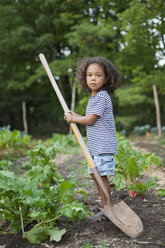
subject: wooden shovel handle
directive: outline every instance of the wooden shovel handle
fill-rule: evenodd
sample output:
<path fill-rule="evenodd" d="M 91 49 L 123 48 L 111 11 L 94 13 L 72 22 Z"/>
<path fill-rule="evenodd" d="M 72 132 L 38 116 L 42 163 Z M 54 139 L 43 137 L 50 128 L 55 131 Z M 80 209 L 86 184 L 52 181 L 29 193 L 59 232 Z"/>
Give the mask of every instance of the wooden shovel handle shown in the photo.
<path fill-rule="evenodd" d="M 40 54 L 39 57 L 46 71 L 54 89 L 61 104 L 63 108 L 64 112 L 68 112 L 69 110 L 69 109 L 63 97 L 55 80 L 52 74 L 48 64 L 44 55 L 42 54 Z M 77 139 L 84 154 L 91 168 L 95 167 L 95 165 L 91 156 L 83 139 L 76 124 L 74 123 L 70 123 L 71 127 Z"/>
<path fill-rule="evenodd" d="M 105 195 L 107 202 L 106 204 L 110 204 L 110 197 L 102 179 L 98 172 L 97 168 L 90 154 L 86 145 L 78 128 L 76 124 L 75 123 L 71 123 L 70 125 L 77 139 L 86 159 L 94 174 L 96 179 L 101 187 Z M 62 95 L 54 78 L 52 74 L 48 64 L 44 55 L 45 54 L 39 54 L 39 57 L 46 72 L 56 93 L 59 100 L 62 106 L 64 111 L 68 113 L 69 109 Z"/>

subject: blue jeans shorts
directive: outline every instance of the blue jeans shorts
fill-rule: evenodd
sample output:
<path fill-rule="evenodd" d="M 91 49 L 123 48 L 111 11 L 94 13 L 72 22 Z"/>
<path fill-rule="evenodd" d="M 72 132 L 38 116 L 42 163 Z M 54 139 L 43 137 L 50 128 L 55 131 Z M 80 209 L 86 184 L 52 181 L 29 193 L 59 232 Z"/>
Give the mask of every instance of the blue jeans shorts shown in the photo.
<path fill-rule="evenodd" d="M 115 165 L 115 155 L 110 153 L 105 153 L 107 154 L 99 154 L 92 157 L 96 166 L 97 167 L 99 172 L 101 176 L 110 175 L 114 175 Z M 88 172 L 89 174 L 93 174 L 93 172 L 89 165 L 88 166 Z"/>

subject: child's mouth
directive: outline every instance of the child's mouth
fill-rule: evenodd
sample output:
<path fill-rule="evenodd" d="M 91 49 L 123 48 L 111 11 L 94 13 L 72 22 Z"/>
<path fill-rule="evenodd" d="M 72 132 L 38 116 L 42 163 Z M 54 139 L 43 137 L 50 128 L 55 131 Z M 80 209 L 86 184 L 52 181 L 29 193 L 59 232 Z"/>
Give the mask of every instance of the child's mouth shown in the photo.
<path fill-rule="evenodd" d="M 94 83 L 90 83 L 91 88 L 92 87 L 96 86 L 96 84 Z"/>

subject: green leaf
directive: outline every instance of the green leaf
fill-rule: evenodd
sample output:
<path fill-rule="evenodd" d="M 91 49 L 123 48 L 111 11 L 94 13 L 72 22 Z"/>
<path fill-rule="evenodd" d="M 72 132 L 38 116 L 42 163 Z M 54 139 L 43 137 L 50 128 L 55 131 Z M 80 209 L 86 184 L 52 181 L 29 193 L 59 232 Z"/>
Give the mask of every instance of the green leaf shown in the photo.
<path fill-rule="evenodd" d="M 71 201 L 72 198 L 74 194 L 74 187 L 75 183 L 72 182 L 74 181 L 68 181 L 70 180 L 63 182 L 59 185 L 58 190 L 58 201 L 62 203 L 65 203 Z"/>
<path fill-rule="evenodd" d="M 21 231 L 21 222 L 20 217 L 19 215 L 17 219 L 12 219 L 9 226 L 10 232 L 12 234 L 13 234 L 17 233 Z"/>
<path fill-rule="evenodd" d="M 135 157 L 130 157 L 129 160 L 128 169 L 128 173 L 130 178 L 133 183 L 134 183 L 134 182 L 139 175 L 138 173 L 137 160 L 136 162 Z"/>
<path fill-rule="evenodd" d="M 139 194 L 137 195 L 144 196 L 146 192 L 152 189 L 155 189 L 156 185 L 157 185 L 155 181 L 153 180 L 149 180 L 148 182 L 144 183 L 137 182 L 136 184 L 130 184 L 129 187 L 130 190 L 134 190 Z"/>
<path fill-rule="evenodd" d="M 84 218 L 87 213 L 86 210 L 86 206 L 82 203 L 77 202 L 79 201 L 73 201 L 72 203 L 68 204 L 66 204 L 59 210 L 60 214 L 61 214 L 67 217 L 72 220 L 80 220 Z"/>
<path fill-rule="evenodd" d="M 119 174 L 117 175 L 113 178 L 113 182 L 115 186 L 116 190 L 118 190 L 118 191 L 125 188 L 126 186 L 125 180 L 124 179 L 122 175 Z"/>
<path fill-rule="evenodd" d="M 27 199 L 26 197 L 26 204 L 28 204 L 32 206 L 32 207 L 41 208 L 45 205 L 46 201 L 44 198 L 36 197 L 37 198 L 32 197 L 28 197 Z"/>
<path fill-rule="evenodd" d="M 29 242 L 33 244 L 39 244 L 48 237 L 49 233 L 49 231 L 47 227 L 39 226 L 41 227 L 35 227 L 33 228 L 29 231 L 24 233 L 23 237 L 28 239 Z"/>
<path fill-rule="evenodd" d="M 75 192 L 75 194 L 79 194 L 80 193 L 84 195 L 85 197 L 85 201 L 87 201 L 88 197 L 88 193 L 86 191 L 82 190 L 79 190 Z"/>
<path fill-rule="evenodd" d="M 50 236 L 50 241 L 54 241 L 59 242 L 61 239 L 63 235 L 66 231 L 66 229 L 61 229 L 60 231 L 58 227 L 56 227 L 50 230 L 48 230 L 48 232 Z"/>
<path fill-rule="evenodd" d="M 159 189 L 158 192 L 158 196 L 160 197 L 164 197 L 165 195 L 165 189 Z"/>
<path fill-rule="evenodd" d="M 36 219 L 40 216 L 40 212 L 38 211 L 33 210 L 29 215 L 32 219 Z"/>

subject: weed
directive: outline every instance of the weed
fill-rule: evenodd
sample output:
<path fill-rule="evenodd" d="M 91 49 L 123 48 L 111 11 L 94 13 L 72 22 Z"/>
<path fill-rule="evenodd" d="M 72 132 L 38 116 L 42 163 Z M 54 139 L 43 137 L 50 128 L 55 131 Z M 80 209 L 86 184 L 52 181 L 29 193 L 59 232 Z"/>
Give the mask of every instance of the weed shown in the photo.
<path fill-rule="evenodd" d="M 83 245 L 83 248 L 94 248 L 94 245 L 89 243 L 87 243 Z"/>
<path fill-rule="evenodd" d="M 108 246 L 110 245 L 105 242 L 96 247 L 97 248 L 105 248 L 110 247 Z"/>

